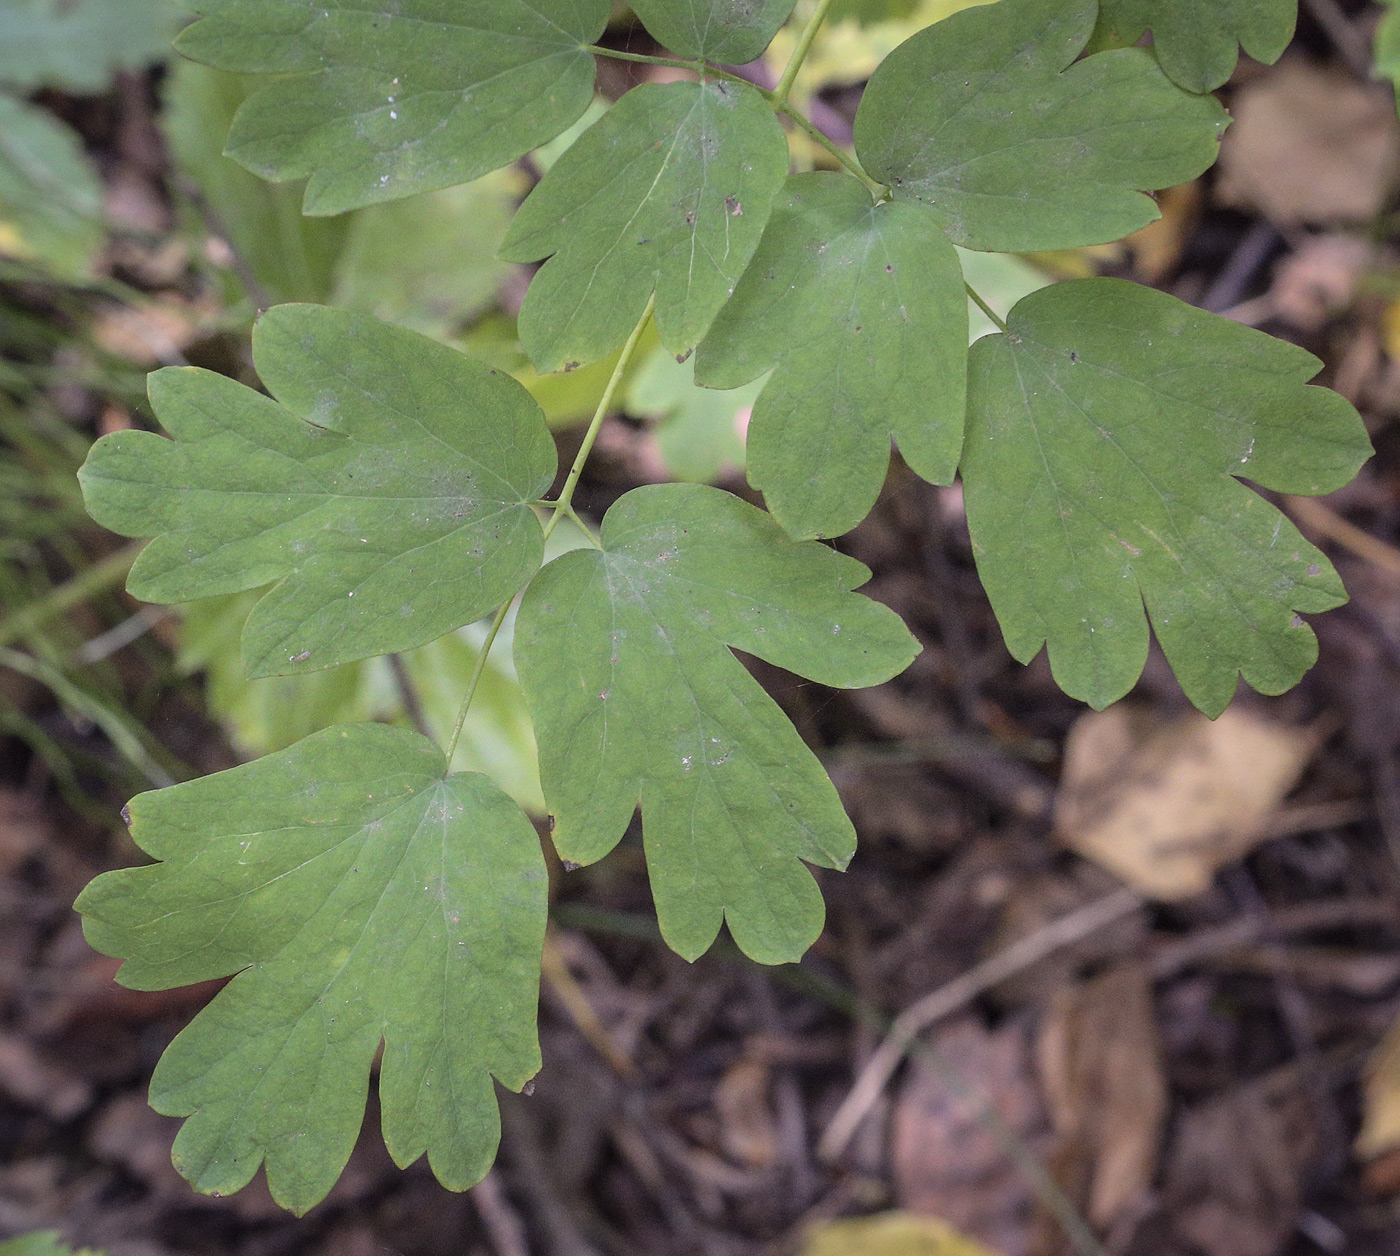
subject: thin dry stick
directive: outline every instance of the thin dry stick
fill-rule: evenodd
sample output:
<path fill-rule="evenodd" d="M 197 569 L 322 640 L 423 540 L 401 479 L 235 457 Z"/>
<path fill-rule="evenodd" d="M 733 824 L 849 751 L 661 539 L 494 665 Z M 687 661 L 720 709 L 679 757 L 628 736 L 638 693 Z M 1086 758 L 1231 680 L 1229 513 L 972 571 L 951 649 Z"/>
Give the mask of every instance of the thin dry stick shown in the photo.
<path fill-rule="evenodd" d="M 1392 576 L 1400 577 L 1400 550 L 1349 522 L 1321 502 L 1311 498 L 1288 496 L 1283 499 L 1288 511 L 1303 528 L 1337 544 Z"/>
<path fill-rule="evenodd" d="M 818 1155 L 828 1163 L 837 1160 L 920 1033 L 929 1026 L 968 1005 L 981 994 L 1061 948 L 1079 941 L 1141 907 L 1143 899 L 1129 888 L 1123 888 L 1043 926 L 922 998 L 895 1018 L 888 1033 L 866 1065 L 824 1133 L 818 1147 Z"/>
<path fill-rule="evenodd" d="M 497 1256 L 531 1256 L 522 1222 L 507 1198 L 495 1170 L 489 1172 L 470 1192 Z"/>
<path fill-rule="evenodd" d="M 633 1080 L 637 1077 L 636 1066 L 614 1040 L 592 1006 L 585 993 L 568 968 L 554 927 L 550 926 L 546 933 L 542 954 L 542 975 L 584 1038 L 622 1079 Z"/>

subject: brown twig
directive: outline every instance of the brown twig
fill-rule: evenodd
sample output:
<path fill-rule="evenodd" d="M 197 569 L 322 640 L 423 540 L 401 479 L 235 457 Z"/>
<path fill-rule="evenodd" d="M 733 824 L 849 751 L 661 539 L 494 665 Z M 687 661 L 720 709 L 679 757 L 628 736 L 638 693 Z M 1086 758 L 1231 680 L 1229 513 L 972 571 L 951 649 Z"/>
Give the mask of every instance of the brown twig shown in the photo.
<path fill-rule="evenodd" d="M 839 1158 L 864 1117 L 879 1098 L 889 1080 L 921 1031 L 964 1007 L 986 991 L 1064 947 L 1073 944 L 1131 913 L 1142 905 L 1143 899 L 1131 889 L 1122 888 L 1039 928 L 911 1005 L 894 1020 L 886 1036 L 869 1060 L 824 1133 L 818 1147 L 818 1155 L 829 1163 Z"/>
<path fill-rule="evenodd" d="M 498 1256 L 531 1256 L 522 1222 L 507 1198 L 495 1171 L 490 1171 L 471 1191 L 471 1196 Z"/>
<path fill-rule="evenodd" d="M 1400 549 L 1374 536 L 1346 520 L 1321 502 L 1311 498 L 1288 496 L 1283 499 L 1285 507 L 1303 529 L 1312 532 L 1323 539 L 1330 540 L 1389 575 L 1400 579 Z"/>

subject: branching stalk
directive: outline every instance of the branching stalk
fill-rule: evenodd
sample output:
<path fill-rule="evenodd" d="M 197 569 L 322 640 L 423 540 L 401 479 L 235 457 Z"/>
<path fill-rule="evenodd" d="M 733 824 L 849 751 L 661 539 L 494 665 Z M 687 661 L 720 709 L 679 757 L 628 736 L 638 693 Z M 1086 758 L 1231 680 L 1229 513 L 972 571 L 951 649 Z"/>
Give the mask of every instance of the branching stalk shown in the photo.
<path fill-rule="evenodd" d="M 810 49 L 831 5 L 832 0 L 819 0 L 817 7 L 801 33 L 796 47 L 775 89 L 774 98 L 779 107 L 785 106 L 794 81 Z"/>
<path fill-rule="evenodd" d="M 647 302 L 645 310 L 627 339 L 590 423 L 558 498 L 551 504 L 554 514 L 544 527 L 544 538 L 548 539 L 564 515 L 571 512 L 572 497 L 613 399 L 653 311 L 655 299 L 654 292 Z"/>
<path fill-rule="evenodd" d="M 571 505 L 573 495 L 609 408 L 653 311 L 655 299 L 653 294 L 623 347 L 608 383 L 600 400 L 558 498 L 546 504 L 554 511 L 542 530 L 546 542 L 564 516 L 578 519 Z M 499 608 L 482 646 L 445 750 L 449 766 L 455 752 L 473 699 L 486 665 L 490 651 L 509 610 L 512 599 Z"/>
<path fill-rule="evenodd" d="M 509 611 L 513 599 L 508 599 L 498 610 L 482 645 L 462 703 L 457 714 L 445 751 L 445 757 L 449 768 L 456 749 L 472 702 L 487 663 L 490 651 Z"/>
<path fill-rule="evenodd" d="M 965 289 L 968 296 L 1001 332 L 1006 333 L 1008 329 L 1006 322 L 995 312 L 981 295 L 969 284 L 965 283 Z"/>

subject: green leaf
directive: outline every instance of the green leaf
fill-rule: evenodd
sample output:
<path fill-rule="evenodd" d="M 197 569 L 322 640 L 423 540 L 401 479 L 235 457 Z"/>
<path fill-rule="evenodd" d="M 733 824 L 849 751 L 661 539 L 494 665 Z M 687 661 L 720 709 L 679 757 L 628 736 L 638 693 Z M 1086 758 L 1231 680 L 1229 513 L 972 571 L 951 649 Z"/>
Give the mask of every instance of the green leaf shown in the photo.
<path fill-rule="evenodd" d="M 632 0 L 631 7 L 657 41 L 680 57 L 706 59 L 717 63 L 744 64 L 760 56 L 794 8 L 795 0 Z"/>
<path fill-rule="evenodd" d="M 601 35 L 609 15 L 606 0 L 548 0 L 536 6 L 520 0 L 403 0 L 376 5 L 347 0 L 194 0 L 190 6 L 205 17 L 182 33 L 176 47 L 191 58 L 225 70 L 281 75 L 241 107 L 229 137 L 228 154 L 261 176 L 278 181 L 310 176 L 304 203 L 307 214 L 327 214 L 468 181 L 507 165 L 560 133 L 579 117 L 592 101 L 595 65 L 587 46 Z"/>
<path fill-rule="evenodd" d="M 169 55 L 171 39 L 183 20 L 180 7 L 165 0 L 6 0 L 0 7 L 0 82 L 22 88 L 55 87 L 82 94 L 96 94 L 105 90 L 118 70 L 136 71 Z"/>
<path fill-rule="evenodd" d="M 99 951 L 126 958 L 118 979 L 134 989 L 161 989 L 237 974 L 166 1050 L 151 1081 L 151 1104 L 162 1113 L 189 1118 L 174 1143 L 175 1164 L 202 1192 L 224 1194 L 241 1189 L 264 1161 L 273 1198 L 300 1214 L 324 1197 L 349 1157 L 363 1118 L 371 1066 L 383 1041 L 379 1086 L 385 1142 L 396 1163 L 406 1166 L 426 1151 L 435 1174 L 448 1188 L 463 1190 L 485 1175 L 495 1153 L 500 1125 L 490 1076 L 517 1091 L 540 1067 L 535 1025 L 538 974 L 546 913 L 546 875 L 536 833 L 522 814 L 485 776 L 448 774 L 440 750 L 415 733 L 375 724 L 333 727 L 266 759 L 134 799 L 129 807 L 133 838 L 160 863 L 99 876 L 78 899 L 88 939 Z"/>
<path fill-rule="evenodd" d="M 54 1231 L 42 1231 L 20 1236 L 0 1243 L 0 1256 L 102 1256 L 95 1249 L 86 1248 L 76 1251 L 63 1243 L 58 1233 Z"/>
<path fill-rule="evenodd" d="M 787 175 L 788 145 L 781 127 L 762 97 L 748 86 L 721 81 L 704 84 L 684 82 L 636 87 L 568 149 L 523 204 L 508 232 L 501 256 L 522 263 L 553 255 L 532 281 L 520 314 L 520 336 L 538 371 L 566 369 L 602 358 L 623 343 L 655 291 L 655 320 L 662 343 L 679 358 L 692 351 L 731 292 L 758 245 L 774 199 Z"/>
<path fill-rule="evenodd" d="M 557 456 L 539 408 L 516 382 L 418 334 L 345 311 L 294 305 L 269 310 L 254 330 L 254 362 L 278 402 L 211 371 L 169 368 L 151 376 L 152 405 L 174 440 L 133 430 L 99 440 L 80 474 L 88 510 L 98 522 L 126 536 L 156 536 L 134 565 L 127 587 L 145 601 L 179 602 L 281 582 L 254 608 L 243 637 L 244 666 L 251 676 L 310 671 L 375 654 L 413 648 L 480 617 L 520 589 L 542 561 L 542 529 L 530 506 L 551 484 Z"/>
<path fill-rule="evenodd" d="M 206 673 L 205 699 L 210 713 L 224 724 L 235 747 L 249 757 L 272 753 L 335 723 L 407 718 L 392 664 L 387 658 L 372 658 L 307 674 L 247 679 L 242 668 L 238 641 L 259 592 L 200 600 L 186 607 L 180 627 L 179 665 L 185 671 Z M 509 654 L 514 616 L 508 615 L 481 675 L 450 766 L 455 770 L 487 773 L 517 804 L 536 814 L 544 814 L 533 731 Z M 429 735 L 445 744 L 478 659 L 488 626 L 480 621 L 400 656 L 405 677 L 419 700 Z"/>
<path fill-rule="evenodd" d="M 47 112 L 0 93 L 0 256 L 35 263 L 63 280 L 91 279 L 96 257 L 103 244 L 102 188 L 75 132 Z"/>
<path fill-rule="evenodd" d="M 893 186 L 895 197 L 927 203 L 956 243 L 985 251 L 1016 252 L 1052 250 L 1116 240 L 1160 217 L 1154 201 L 1142 192 L 1187 182 L 1213 164 L 1228 116 L 1213 98 L 1187 94 L 1168 81 L 1148 50 L 1128 48 L 1076 60 L 1093 32 L 1097 10 L 1094 0 L 1000 0 L 994 5 L 967 9 L 913 36 L 892 53 L 872 76 L 857 113 L 854 138 L 862 164 L 871 175 Z"/>
<path fill-rule="evenodd" d="M 179 170 L 197 185 L 203 199 L 201 208 L 211 215 L 210 230 L 226 239 L 246 266 L 262 296 L 273 303 L 327 300 L 335 281 L 335 269 L 352 217 L 312 218 L 301 215 L 302 184 L 274 185 L 260 179 L 223 154 L 223 142 L 235 114 L 257 82 L 252 76 L 235 75 L 179 59 L 166 82 L 160 123 Z"/>
<path fill-rule="evenodd" d="M 694 381 L 695 358 L 679 364 L 664 348 L 657 346 L 639 368 L 624 397 L 628 414 L 652 419 L 655 448 L 668 475 L 675 480 L 707 483 L 727 472 L 742 472 L 745 462 L 745 438 L 749 417 L 762 386 L 761 381 L 727 391 L 697 386 Z"/>
<path fill-rule="evenodd" d="M 1235 477 L 1286 493 L 1325 494 L 1350 480 L 1371 449 L 1358 415 L 1344 399 L 1326 388 L 1304 386 L 1322 364 L 1300 349 L 1152 290 L 1117 280 L 1093 279 L 1057 284 L 1022 300 L 1010 314 L 1009 333 L 980 339 L 971 352 L 968 434 L 962 469 L 969 523 L 979 570 L 1013 656 L 1026 662 L 1047 642 L 1054 677 L 1065 691 L 1101 708 L 1127 693 L 1146 661 L 1148 617 L 1189 699 L 1210 716 L 1225 709 L 1239 674 L 1262 693 L 1279 693 L 1295 684 L 1317 657 L 1314 633 L 1294 612 L 1320 612 L 1346 601 L 1341 583 L 1323 554 L 1304 541 L 1285 516 Z"/>
<path fill-rule="evenodd" d="M 337 266 L 331 302 L 342 307 L 359 310 L 440 339 L 447 339 L 494 302 L 498 289 L 512 268 L 497 259 L 497 252 L 524 186 L 520 171 L 499 170 L 467 184 L 362 209 L 354 213 Z"/>
<path fill-rule="evenodd" d="M 1100 0 L 1099 39 L 1107 36 L 1120 45 L 1135 43 L 1149 27 L 1152 31 L 1154 53 L 1168 76 L 1181 87 L 1197 94 L 1211 91 L 1225 83 L 1235 68 L 1238 45 L 1257 61 L 1273 64 L 1292 41 L 1297 15 L 1297 0 Z"/>
<path fill-rule="evenodd" d="M 902 201 L 875 205 L 863 184 L 845 174 L 813 173 L 793 176 L 776 205 L 759 251 L 697 353 L 696 378 L 703 385 L 732 388 L 777 367 L 754 407 L 748 438 L 748 478 L 786 529 L 798 538 L 839 535 L 853 528 L 870 510 L 886 477 L 892 433 L 905 460 L 918 474 L 937 483 L 952 483 L 961 446 L 965 401 L 967 323 L 965 286 L 958 260 L 936 217 L 923 206 Z"/>
<path fill-rule="evenodd" d="M 668 944 L 688 959 L 705 951 L 725 919 L 739 947 L 761 963 L 795 961 L 817 935 L 824 919 L 820 891 L 800 862 L 843 868 L 854 850 L 854 833 L 831 783 L 786 717 L 729 650 L 740 649 L 824 684 L 853 687 L 878 683 L 904 669 L 918 648 L 893 611 L 850 592 L 870 575 L 861 564 L 816 542 L 794 543 L 769 516 L 736 498 L 706 486 L 668 485 L 633 489 L 609 510 L 602 527 L 602 549 L 573 552 L 554 561 L 533 581 L 523 600 L 516 635 L 516 663 L 536 727 L 546 801 L 555 820 L 553 842 L 563 858 L 584 864 L 599 859 L 619 841 L 640 798 L 647 860 L 661 930 Z"/>
<path fill-rule="evenodd" d="M 1400 11 L 1395 0 L 1385 0 L 1385 9 L 1376 28 L 1373 55 L 1375 72 L 1394 81 L 1400 77 Z"/>

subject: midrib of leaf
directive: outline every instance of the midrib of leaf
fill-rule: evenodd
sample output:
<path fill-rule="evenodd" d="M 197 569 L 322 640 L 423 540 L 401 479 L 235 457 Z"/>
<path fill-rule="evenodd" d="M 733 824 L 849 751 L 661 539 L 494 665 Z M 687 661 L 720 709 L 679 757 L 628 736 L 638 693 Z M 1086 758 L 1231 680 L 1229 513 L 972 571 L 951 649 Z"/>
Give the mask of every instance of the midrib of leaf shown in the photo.
<path fill-rule="evenodd" d="M 1042 377 L 1097 436 L 1106 441 L 1142 479 L 1158 497 L 1163 513 L 1171 528 L 1171 534 L 1183 554 L 1188 555 L 1203 569 L 1215 577 L 1214 588 L 1226 590 L 1228 603 L 1244 621 L 1257 631 L 1256 617 L 1242 606 L 1237 597 L 1235 586 L 1221 574 L 1214 562 L 1189 543 L 1181 531 L 1179 523 L 1155 477 L 1127 452 L 1112 433 L 1098 425 L 1075 399 L 1067 393 L 1054 376 L 1038 363 Z M 1144 525 L 1143 530 L 1157 542 L 1175 562 L 1183 580 L 1208 595 L 1213 587 L 1198 579 L 1192 579 L 1182 558 Z M 1057 501 L 1061 501 L 1059 485 L 1044 459 L 1044 448 L 1032 408 L 1027 400 L 1026 410 L 1047 475 L 1055 487 Z M 1100 513 L 1089 504 L 1089 513 L 1110 536 L 1115 535 Z M 1135 581 L 1146 612 L 1145 598 L 1142 593 L 1141 578 L 1134 570 Z M 1073 553 L 1077 577 L 1079 573 L 1078 553 Z M 1049 347 L 1032 342 L 1044 351 Z M 1130 377 L 1118 376 L 1135 383 Z M 1090 363 L 1081 363 L 1095 369 Z"/>
<path fill-rule="evenodd" d="M 468 21 L 430 20 L 412 14 L 392 13 L 381 7 L 350 4 L 340 0 L 317 0 L 307 7 L 312 11 L 305 26 L 290 36 L 305 35 L 318 20 L 315 10 L 331 10 L 349 15 L 384 18 L 387 22 L 427 28 L 430 32 L 447 31 L 460 31 L 470 34 L 498 35 L 494 28 L 474 25 Z M 585 46 L 577 38 L 565 30 L 548 14 L 522 0 L 513 0 L 516 7 L 536 16 L 546 25 L 559 32 L 560 36 L 580 47 Z M 524 40 L 531 37 L 513 35 L 502 31 L 499 38 Z"/>
<path fill-rule="evenodd" d="M 629 600 L 642 608 L 654 624 L 667 644 L 667 654 L 684 683 L 684 691 L 691 704 L 695 719 L 694 728 L 697 746 L 704 747 L 703 723 L 704 714 L 696 698 L 697 689 L 683 661 L 683 655 L 671 645 L 672 634 L 663 620 L 652 607 L 645 592 L 637 588 L 627 567 L 645 567 L 640 560 L 621 555 L 609 555 L 623 560 L 616 565 L 617 574 L 626 584 L 630 595 Z M 828 859 L 838 859 L 816 837 L 810 828 L 787 812 L 780 795 L 769 785 L 768 794 L 775 804 L 806 837 L 810 847 L 820 850 Z M 758 872 L 751 850 L 740 829 L 731 819 L 730 830 L 736 834 L 753 871 Z M 725 641 L 706 630 L 705 635 L 743 671 L 743 667 Z M 722 805 L 727 815 L 731 815 L 731 808 L 722 790 L 712 787 L 712 794 Z M 708 758 L 701 750 L 696 756 L 704 767 L 706 780 L 713 780 Z M 741 738 L 728 748 L 732 754 L 739 754 L 745 744 Z M 692 821 L 692 838 L 688 843 L 689 850 L 697 850 L 701 844 L 693 840 L 694 826 Z M 767 785 L 767 774 L 760 770 L 757 775 Z M 735 699 L 743 709 L 747 704 L 735 694 Z M 668 574 L 661 578 L 667 581 L 677 579 Z M 744 757 L 753 763 L 752 757 L 746 753 Z M 698 855 L 695 864 L 698 868 Z"/>
<path fill-rule="evenodd" d="M 972 93 L 936 127 L 916 153 L 917 160 L 922 161 L 931 148 L 935 148 L 943 130 L 968 112 L 994 84 L 1002 84 L 1008 79 L 1008 73 L 1004 66 L 988 71 Z M 1031 47 L 1038 46 L 1060 18 L 1056 14 L 1025 44 Z M 1038 85 L 1042 88 L 1055 82 L 1066 71 L 1059 71 L 1047 74 L 1042 70 Z M 1038 65 L 1032 62 L 1031 70 L 1050 63 L 1047 59 Z M 941 74 L 946 75 L 953 71 L 945 69 Z"/>

